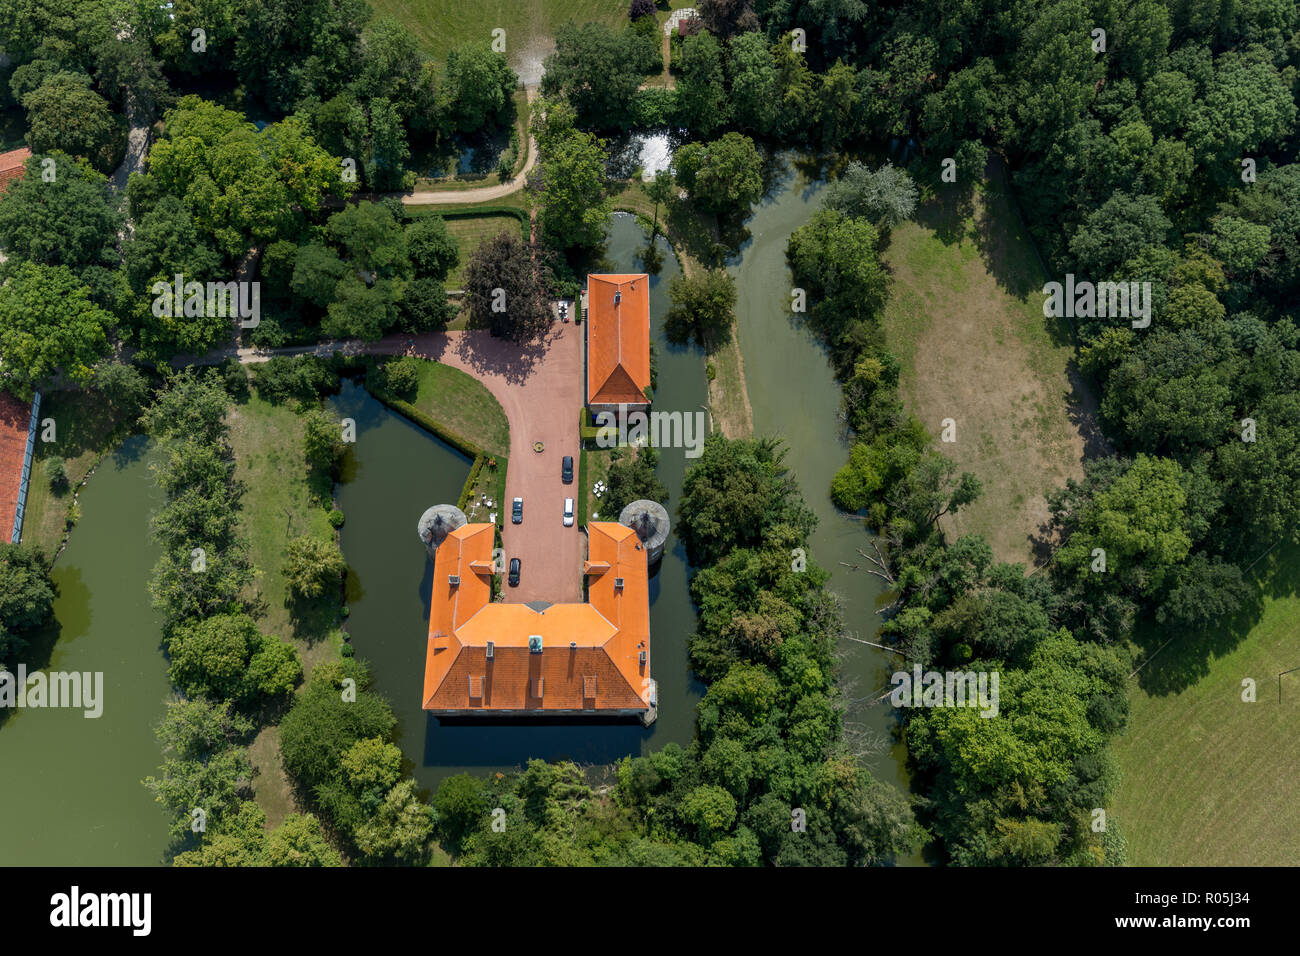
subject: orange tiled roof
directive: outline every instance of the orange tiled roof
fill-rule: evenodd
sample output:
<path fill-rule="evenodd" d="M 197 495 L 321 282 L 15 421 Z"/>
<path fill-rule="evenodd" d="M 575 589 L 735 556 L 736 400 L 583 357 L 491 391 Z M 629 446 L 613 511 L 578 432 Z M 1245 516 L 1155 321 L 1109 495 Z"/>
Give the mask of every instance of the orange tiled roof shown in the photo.
<path fill-rule="evenodd" d="M 650 384 L 649 333 L 649 274 L 588 275 L 587 360 L 587 404 L 646 404 L 645 390 Z"/>
<path fill-rule="evenodd" d="M 634 530 L 610 521 L 588 524 L 590 558 L 585 569 L 591 577 L 588 604 L 552 604 L 540 610 L 525 604 L 490 603 L 490 565 L 494 540 L 492 524 L 467 524 L 453 531 L 437 549 L 424 683 L 424 709 L 440 712 L 509 711 L 646 711 L 649 706 L 649 592 L 646 553 Z M 529 647 L 540 637 L 540 652 Z M 459 584 L 450 583 L 450 575 L 459 576 Z"/>
<path fill-rule="evenodd" d="M 21 178 L 24 174 L 26 160 L 30 158 L 32 154 L 30 149 L 25 147 L 0 154 L 0 193 L 4 192 L 10 182 Z"/>

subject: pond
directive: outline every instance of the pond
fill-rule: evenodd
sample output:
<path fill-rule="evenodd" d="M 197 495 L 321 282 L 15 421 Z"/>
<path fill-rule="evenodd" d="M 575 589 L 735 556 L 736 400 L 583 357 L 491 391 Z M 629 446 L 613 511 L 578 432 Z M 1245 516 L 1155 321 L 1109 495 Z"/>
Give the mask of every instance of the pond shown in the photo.
<path fill-rule="evenodd" d="M 431 790 L 449 774 L 511 771 L 533 758 L 603 765 L 674 741 L 687 746 L 694 733 L 695 705 L 704 689 L 690 675 L 685 648 L 695 620 L 688 592 L 688 569 L 681 544 L 673 536 L 651 585 L 651 630 L 659 695 L 659 719 L 649 728 L 630 723 L 548 719 L 474 724 L 444 722 L 423 712 L 421 697 L 433 568 L 414 532 L 419 515 L 431 504 L 457 501 L 471 461 L 382 405 L 356 384 L 348 383 L 331 403 L 334 414 L 357 421 L 357 442 L 350 447 L 336 498 L 347 519 L 340 535 L 350 568 L 348 629 L 358 656 L 371 663 L 377 690 L 389 700 L 397 716 L 400 745 L 420 786 Z M 650 282 L 650 311 L 658 367 L 655 408 L 690 410 L 703 408 L 706 398 L 703 354 L 697 349 L 668 346 L 661 324 L 668 307 L 667 284 L 679 269 L 665 241 L 658 240 L 664 267 Z M 632 216 L 617 216 L 610 231 L 605 267 L 619 271 L 642 271 L 639 256 L 647 245 L 647 234 Z M 663 450 L 657 472 L 671 491 L 670 510 L 675 507 L 687 462 L 682 449 Z"/>
<path fill-rule="evenodd" d="M 137 436 L 106 457 L 80 495 L 82 516 L 52 574 L 59 593 L 53 608 L 57 626 L 27 650 L 23 662 L 53 671 L 103 673 L 103 712 L 99 718 L 87 718 L 80 709 L 14 709 L 0 725 L 0 766 L 5 770 L 5 785 L 0 790 L 0 819 L 5 820 L 5 836 L 0 842 L 0 865 L 104 866 L 160 864 L 168 845 L 168 818 L 141 781 L 158 770 L 162 755 L 153 730 L 161 718 L 170 692 L 158 618 L 150 605 L 148 581 L 158 554 L 149 531 L 149 517 L 160 501 L 146 462 L 147 438 Z"/>
<path fill-rule="evenodd" d="M 811 540 L 811 558 L 832 574 L 828 585 L 841 599 L 846 627 L 854 638 L 876 641 L 884 586 L 877 578 L 847 566 L 867 564 L 857 550 L 867 548 L 869 540 L 859 519 L 839 511 L 828 498 L 831 478 L 847 459 L 848 449 L 839 421 L 840 391 L 822 344 L 790 311 L 793 283 L 784 257 L 788 237 L 820 208 L 823 181 L 810 182 L 787 165 L 745 226 L 751 235 L 727 266 L 737 280 L 739 338 L 756 434 L 780 436 L 789 450 L 786 460 L 819 521 Z M 895 670 L 896 655 L 849 640 L 840 648 L 846 689 L 851 702 L 846 719 L 851 745 L 874 776 L 907 789 L 904 746 L 891 738 L 895 721 L 887 701 L 877 704 L 871 701 L 889 688 L 889 674 Z"/>

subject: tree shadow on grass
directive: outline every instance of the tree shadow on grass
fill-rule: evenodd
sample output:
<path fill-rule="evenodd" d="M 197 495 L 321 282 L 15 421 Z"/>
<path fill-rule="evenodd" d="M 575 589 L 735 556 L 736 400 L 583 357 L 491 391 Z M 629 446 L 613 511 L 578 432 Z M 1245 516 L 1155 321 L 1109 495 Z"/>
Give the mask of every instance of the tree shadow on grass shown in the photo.
<path fill-rule="evenodd" d="M 1132 638 L 1142 651 L 1142 660 L 1149 661 L 1138 675 L 1139 686 L 1151 696 L 1165 696 L 1181 692 L 1210 674 L 1214 660 L 1236 649 L 1260 621 L 1264 611 L 1265 598 L 1288 598 L 1300 594 L 1300 546 L 1288 544 L 1279 546 L 1260 560 L 1246 579 L 1253 585 L 1250 598 L 1238 612 L 1223 622 L 1198 630 L 1183 630 L 1149 621 L 1140 622 Z M 1273 674 L 1257 675 L 1257 679 L 1274 678 Z M 1300 666 L 1300 650 L 1297 650 L 1296 666 Z"/>

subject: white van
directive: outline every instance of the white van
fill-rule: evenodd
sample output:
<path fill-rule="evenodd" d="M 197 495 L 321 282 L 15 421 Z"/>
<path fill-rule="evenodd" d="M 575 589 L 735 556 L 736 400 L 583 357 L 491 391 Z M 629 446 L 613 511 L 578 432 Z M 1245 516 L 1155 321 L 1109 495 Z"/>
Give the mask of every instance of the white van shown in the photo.
<path fill-rule="evenodd" d="M 567 527 L 574 524 L 574 498 L 564 498 L 563 525 Z"/>

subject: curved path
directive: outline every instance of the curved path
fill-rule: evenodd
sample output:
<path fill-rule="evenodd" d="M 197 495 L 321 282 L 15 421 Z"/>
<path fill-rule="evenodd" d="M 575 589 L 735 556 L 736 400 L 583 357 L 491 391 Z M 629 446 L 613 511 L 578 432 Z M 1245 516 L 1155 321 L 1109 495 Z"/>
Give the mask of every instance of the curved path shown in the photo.
<path fill-rule="evenodd" d="M 500 403 L 510 423 L 510 449 L 505 501 L 499 504 L 508 512 L 510 498 L 524 498 L 524 523 L 514 526 L 507 518 L 502 536 L 506 558 L 521 558 L 521 582 L 518 588 L 505 588 L 505 600 L 513 604 L 540 599 L 558 603 L 580 601 L 585 544 L 579 526 L 562 526 L 562 499 L 579 497 L 577 416 L 583 401 L 582 327 L 556 322 L 542 339 L 522 346 L 490 336 L 486 331 L 470 330 L 410 336 L 394 335 L 369 344 L 352 341 L 266 351 L 240 349 L 236 354 L 242 364 L 262 363 L 274 355 L 314 354 L 325 358 L 338 351 L 348 354 L 409 355 L 459 368 L 483 384 Z M 561 460 L 566 455 L 574 456 L 574 483 L 566 485 L 561 482 Z M 211 362 L 225 360 L 230 352 L 206 357 Z M 543 453 L 532 450 L 536 440 L 544 443 Z"/>
<path fill-rule="evenodd" d="M 508 182 L 496 185 L 459 190 L 432 190 L 420 192 L 393 194 L 399 196 L 403 204 L 416 206 L 424 205 L 471 204 L 497 200 L 521 190 L 529 173 L 536 165 L 538 154 L 536 142 L 531 132 L 531 121 L 530 117 L 526 162 L 519 173 Z M 526 90 L 527 99 L 530 104 L 535 100 L 537 89 L 529 86 Z"/>

